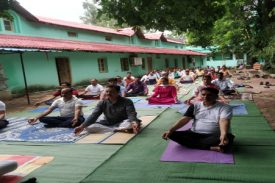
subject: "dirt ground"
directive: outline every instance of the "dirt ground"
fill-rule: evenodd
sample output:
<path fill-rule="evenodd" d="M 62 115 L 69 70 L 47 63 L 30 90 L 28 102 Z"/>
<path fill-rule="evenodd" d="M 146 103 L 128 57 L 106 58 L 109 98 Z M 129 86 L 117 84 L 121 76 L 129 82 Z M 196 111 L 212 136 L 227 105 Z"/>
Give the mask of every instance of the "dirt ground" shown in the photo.
<path fill-rule="evenodd" d="M 253 98 L 256 104 L 267 120 L 272 129 L 275 130 L 275 78 L 255 78 L 251 77 L 250 79 L 246 80 L 247 79 L 243 80 L 237 79 L 241 76 L 249 76 L 248 71 L 246 71 L 239 74 L 234 74 L 234 75 L 233 79 L 235 83 L 248 85 L 254 87 L 252 88 L 245 88 L 245 92 L 252 93 L 253 93 Z M 15 98 L 11 100 L 5 100 L 4 102 L 6 103 L 7 107 L 7 112 L 10 113 L 19 112 L 19 111 L 35 109 L 34 104 L 44 98 L 50 97 L 53 92 L 54 91 L 47 91 L 49 92 L 34 93 L 30 94 L 30 100 L 31 104 L 29 105 L 28 105 L 26 97 L 23 97 Z M 268 82 L 272 85 L 268 87 L 270 88 L 265 88 L 265 85 L 261 85 L 260 86 L 261 81 L 264 84 Z"/>

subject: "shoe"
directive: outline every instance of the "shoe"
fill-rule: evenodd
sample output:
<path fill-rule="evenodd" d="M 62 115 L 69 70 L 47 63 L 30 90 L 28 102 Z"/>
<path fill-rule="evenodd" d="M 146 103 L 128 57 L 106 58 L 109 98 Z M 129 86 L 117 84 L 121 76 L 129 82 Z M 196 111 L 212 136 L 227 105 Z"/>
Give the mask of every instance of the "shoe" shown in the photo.
<path fill-rule="evenodd" d="M 260 85 L 263 85 L 265 83 L 262 81 L 261 80 Z"/>

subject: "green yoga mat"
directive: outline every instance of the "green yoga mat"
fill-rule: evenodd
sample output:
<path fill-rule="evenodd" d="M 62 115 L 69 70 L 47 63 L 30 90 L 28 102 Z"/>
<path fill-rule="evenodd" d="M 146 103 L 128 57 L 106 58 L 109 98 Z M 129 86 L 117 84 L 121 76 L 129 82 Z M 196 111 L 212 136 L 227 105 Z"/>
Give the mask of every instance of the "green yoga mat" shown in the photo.
<path fill-rule="evenodd" d="M 136 138 L 123 147 L 112 157 L 82 181 L 82 183 L 95 182 L 102 182 L 106 183 L 111 182 L 120 183 L 137 182 L 154 182 L 159 183 L 180 182 L 197 183 L 206 182 L 210 183 L 221 182 L 228 183 L 245 182 L 250 183 L 269 182 L 267 183 L 275 182 L 274 171 L 275 173 L 275 145 L 271 142 L 275 137 L 274 131 L 272 132 L 259 112 L 253 103 L 249 103 L 248 111 L 258 116 L 257 119 L 252 116 L 244 118 L 240 117 L 233 119 L 232 129 L 235 134 L 236 130 L 236 142 L 233 148 L 235 163 L 234 165 L 198 163 L 182 163 L 160 162 L 159 159 L 167 144 L 167 142 L 161 139 L 162 132 L 170 127 L 176 120 L 180 118 L 180 115 L 175 114 L 173 110 L 168 109 L 146 129 Z M 243 140 L 250 138 L 250 142 Z M 248 131 L 245 125 L 250 126 Z"/>
<path fill-rule="evenodd" d="M 25 180 L 32 177 L 36 177 L 40 183 L 74 183 L 79 182 L 97 168 L 101 164 L 113 154 L 121 147 L 120 145 L 112 146 L 114 145 L 103 146 L 105 145 L 83 144 L 52 144 L 39 146 L 38 144 L 33 145 L 29 143 L 12 143 L 6 144 L 0 143 L 1 154 L 17 154 L 24 155 L 47 156 L 53 156 L 54 160 L 42 167 L 34 171 L 25 178 Z"/>

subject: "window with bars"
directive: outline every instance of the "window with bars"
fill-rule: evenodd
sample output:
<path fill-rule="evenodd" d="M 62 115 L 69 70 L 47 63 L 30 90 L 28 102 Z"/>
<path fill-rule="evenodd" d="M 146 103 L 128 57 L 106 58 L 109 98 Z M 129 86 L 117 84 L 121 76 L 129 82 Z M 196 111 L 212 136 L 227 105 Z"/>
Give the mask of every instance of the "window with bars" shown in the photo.
<path fill-rule="evenodd" d="M 105 58 L 99 58 L 98 60 L 98 64 L 99 72 L 104 73 L 108 72 L 108 70 L 107 59 Z"/>
<path fill-rule="evenodd" d="M 121 66 L 121 70 L 124 71 L 129 71 L 129 59 L 127 58 L 121 58 L 120 60 Z"/>
<path fill-rule="evenodd" d="M 3 19 L 3 22 L 5 31 L 14 31 L 14 26 L 12 21 L 7 19 Z"/>

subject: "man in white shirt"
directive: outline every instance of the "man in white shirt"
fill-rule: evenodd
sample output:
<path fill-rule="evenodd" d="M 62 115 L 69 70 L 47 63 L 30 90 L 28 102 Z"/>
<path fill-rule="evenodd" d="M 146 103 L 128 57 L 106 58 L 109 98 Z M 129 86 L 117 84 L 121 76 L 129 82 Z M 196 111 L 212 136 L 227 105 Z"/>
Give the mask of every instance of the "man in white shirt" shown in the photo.
<path fill-rule="evenodd" d="M 6 107 L 5 102 L 4 104 L 1 100 L 0 103 L 0 129 L 7 127 L 7 125 L 10 123 L 5 119 L 6 115 Z"/>
<path fill-rule="evenodd" d="M 42 113 L 36 117 L 30 119 L 27 121 L 31 124 L 35 124 L 38 120 L 43 123 L 45 123 L 45 127 L 62 127 L 71 128 L 76 127 L 82 124 L 85 120 L 83 116 L 82 109 L 83 104 L 80 99 L 79 99 L 72 95 L 72 89 L 70 88 L 64 88 L 66 89 L 62 89 L 61 94 L 62 98 L 55 100 L 52 104 L 48 109 L 48 110 Z M 52 117 L 44 117 L 46 116 L 52 112 L 52 111 L 57 108 L 60 110 L 60 116 Z"/>
<path fill-rule="evenodd" d="M 225 78 L 224 79 L 224 74 L 221 72 L 217 74 L 217 76 L 218 78 L 212 81 L 212 84 L 216 85 L 221 91 L 224 95 L 231 95 L 236 93 L 236 89 L 235 91 L 233 84 L 229 79 Z"/>
<path fill-rule="evenodd" d="M 103 86 L 99 84 L 98 83 L 97 79 L 93 79 L 89 82 L 91 82 L 91 85 L 87 86 L 84 92 L 80 95 L 79 94 L 79 98 L 88 99 L 99 99 L 102 91 L 104 90 Z"/>
<path fill-rule="evenodd" d="M 163 135 L 163 139 L 170 139 L 182 145 L 192 148 L 211 150 L 222 152 L 227 151 L 230 146 L 232 145 L 234 137 L 231 133 L 230 125 L 230 121 L 232 116 L 232 109 L 229 105 L 217 102 L 218 96 L 219 91 L 214 88 L 203 88 L 201 94 L 203 101 L 190 106 L 187 111 L 181 119 L 173 126 L 167 131 Z M 194 120 L 192 124 L 192 129 L 185 131 L 175 131 L 188 123 L 192 119 Z"/>

